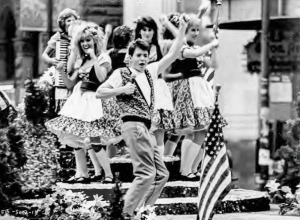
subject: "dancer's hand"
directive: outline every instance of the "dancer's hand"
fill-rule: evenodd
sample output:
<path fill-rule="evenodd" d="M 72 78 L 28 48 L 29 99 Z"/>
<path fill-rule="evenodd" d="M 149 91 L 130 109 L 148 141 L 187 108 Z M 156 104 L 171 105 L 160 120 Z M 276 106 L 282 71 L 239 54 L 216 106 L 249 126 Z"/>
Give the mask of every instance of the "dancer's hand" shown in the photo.
<path fill-rule="evenodd" d="M 129 83 L 126 84 L 123 88 L 123 93 L 127 95 L 129 95 L 133 94 L 136 88 L 137 87 L 133 84 L 129 82 Z"/>
<path fill-rule="evenodd" d="M 57 66 L 59 62 L 60 61 L 55 58 L 50 58 L 50 64 L 54 65 L 52 66 Z"/>
<path fill-rule="evenodd" d="M 159 19 L 160 22 L 163 27 L 166 27 L 167 26 L 167 22 L 168 20 L 167 15 L 163 14 L 165 15 L 160 16 Z"/>
<path fill-rule="evenodd" d="M 216 39 L 214 39 L 211 43 L 213 47 L 218 47 L 219 45 L 219 41 Z"/>
<path fill-rule="evenodd" d="M 89 48 L 86 53 L 91 59 L 97 59 L 97 57 L 96 57 L 94 49 L 90 48 Z"/>
<path fill-rule="evenodd" d="M 64 63 L 62 62 L 58 62 L 58 64 L 56 66 L 56 70 L 61 73 L 64 72 Z"/>
<path fill-rule="evenodd" d="M 179 26 L 185 29 L 187 28 L 188 23 L 190 19 L 190 17 L 188 15 L 184 14 L 182 14 L 179 19 Z"/>
<path fill-rule="evenodd" d="M 211 3 L 207 0 L 203 0 L 201 5 L 199 6 L 198 10 L 199 12 L 198 17 L 201 18 L 207 10 L 209 8 L 210 4 Z"/>
<path fill-rule="evenodd" d="M 206 32 L 204 36 L 205 38 L 206 39 L 210 42 L 214 40 L 215 39 L 219 39 L 217 38 L 216 37 L 216 36 L 213 31 L 210 30 Z"/>
<path fill-rule="evenodd" d="M 61 37 L 59 33 L 54 35 L 50 38 L 55 41 L 60 41 Z"/>
<path fill-rule="evenodd" d="M 109 36 L 112 34 L 112 30 L 113 28 L 111 24 L 107 24 L 105 27 L 105 34 L 109 39 Z"/>

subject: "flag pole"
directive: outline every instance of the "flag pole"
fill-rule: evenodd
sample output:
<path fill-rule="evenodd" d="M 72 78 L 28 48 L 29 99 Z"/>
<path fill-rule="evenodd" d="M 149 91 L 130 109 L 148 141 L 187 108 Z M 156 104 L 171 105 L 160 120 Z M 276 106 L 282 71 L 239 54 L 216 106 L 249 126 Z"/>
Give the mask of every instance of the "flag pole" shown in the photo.
<path fill-rule="evenodd" d="M 216 2 L 217 8 L 217 14 L 214 26 L 213 27 L 213 31 L 215 35 L 216 39 L 218 39 L 218 31 L 219 23 L 220 9 L 222 4 L 222 0 L 217 0 L 217 4 Z M 205 147 L 204 145 L 200 146 L 203 147 L 203 153 L 201 162 L 200 167 L 200 178 L 199 182 L 201 183 L 201 181 L 203 174 L 202 172 L 204 160 L 206 152 Z M 217 84 L 215 86 L 215 103 L 218 104 L 218 97 L 220 93 L 221 85 Z"/>
<path fill-rule="evenodd" d="M 206 150 L 204 144 L 201 146 L 205 149 L 203 149 L 203 153 L 200 166 L 200 170 L 199 168 L 200 172 L 199 171 L 200 175 L 200 179 L 199 181 L 201 184 L 201 180 L 203 176 L 203 172 L 202 168 L 203 170 L 204 159 L 206 154 Z M 215 87 L 215 105 L 218 105 L 218 97 L 220 93 L 221 87 L 221 85 L 220 84 L 216 84 Z"/>
<path fill-rule="evenodd" d="M 217 8 L 217 14 L 214 26 L 213 27 L 213 31 L 215 35 L 216 39 L 218 39 L 218 33 L 219 23 L 220 9 L 222 4 L 222 0 L 217 0 L 217 4 L 216 2 Z"/>

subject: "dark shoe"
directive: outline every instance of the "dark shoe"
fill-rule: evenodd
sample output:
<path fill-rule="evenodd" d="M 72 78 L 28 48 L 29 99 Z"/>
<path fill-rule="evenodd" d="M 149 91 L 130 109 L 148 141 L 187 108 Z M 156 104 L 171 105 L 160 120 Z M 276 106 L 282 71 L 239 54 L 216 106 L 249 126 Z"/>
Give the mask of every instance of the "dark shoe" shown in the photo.
<path fill-rule="evenodd" d="M 199 176 L 195 176 L 195 175 L 191 173 L 186 176 L 182 175 L 181 176 L 181 180 L 184 181 L 199 181 L 200 179 L 200 177 Z"/>
<path fill-rule="evenodd" d="M 80 178 L 76 178 L 73 183 L 77 183 L 86 184 L 91 182 L 89 177 L 78 177 Z"/>
<path fill-rule="evenodd" d="M 74 183 L 74 182 L 78 177 L 73 176 L 68 179 L 63 182 L 67 183 Z"/>
<path fill-rule="evenodd" d="M 105 179 L 103 180 L 103 184 L 104 182 L 105 184 L 108 183 L 114 183 L 113 177 L 109 176 L 105 177 Z"/>
<path fill-rule="evenodd" d="M 91 177 L 90 176 L 90 181 L 93 182 L 101 182 L 102 178 L 102 176 L 100 175 L 95 175 Z"/>

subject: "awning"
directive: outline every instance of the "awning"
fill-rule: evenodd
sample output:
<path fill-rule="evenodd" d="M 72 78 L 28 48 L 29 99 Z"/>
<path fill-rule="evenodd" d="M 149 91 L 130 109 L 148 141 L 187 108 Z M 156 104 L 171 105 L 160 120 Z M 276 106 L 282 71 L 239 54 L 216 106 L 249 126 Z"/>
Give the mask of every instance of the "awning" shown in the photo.
<path fill-rule="evenodd" d="M 230 21 L 221 22 L 219 23 L 219 27 L 220 29 L 239 30 L 261 30 L 261 23 L 262 23 L 261 19 L 248 19 L 250 20 Z M 290 29 L 295 28 L 300 29 L 300 17 L 294 17 L 283 16 L 279 17 L 270 17 L 270 29 L 276 28 L 283 29 Z M 214 25 L 209 25 L 206 27 L 210 28 Z"/>

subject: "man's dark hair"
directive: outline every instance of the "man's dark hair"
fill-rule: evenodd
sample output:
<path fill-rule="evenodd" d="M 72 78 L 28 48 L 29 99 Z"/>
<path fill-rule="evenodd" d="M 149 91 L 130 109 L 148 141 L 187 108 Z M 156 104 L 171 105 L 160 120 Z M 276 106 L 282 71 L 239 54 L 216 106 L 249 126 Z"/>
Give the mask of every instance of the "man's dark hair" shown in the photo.
<path fill-rule="evenodd" d="M 148 44 L 145 40 L 139 39 L 135 39 L 137 40 L 132 41 L 129 46 L 128 50 L 128 54 L 131 56 L 132 56 L 136 48 L 140 48 L 140 49 L 148 52 L 149 54 L 150 52 L 150 47 L 149 42 Z"/>

